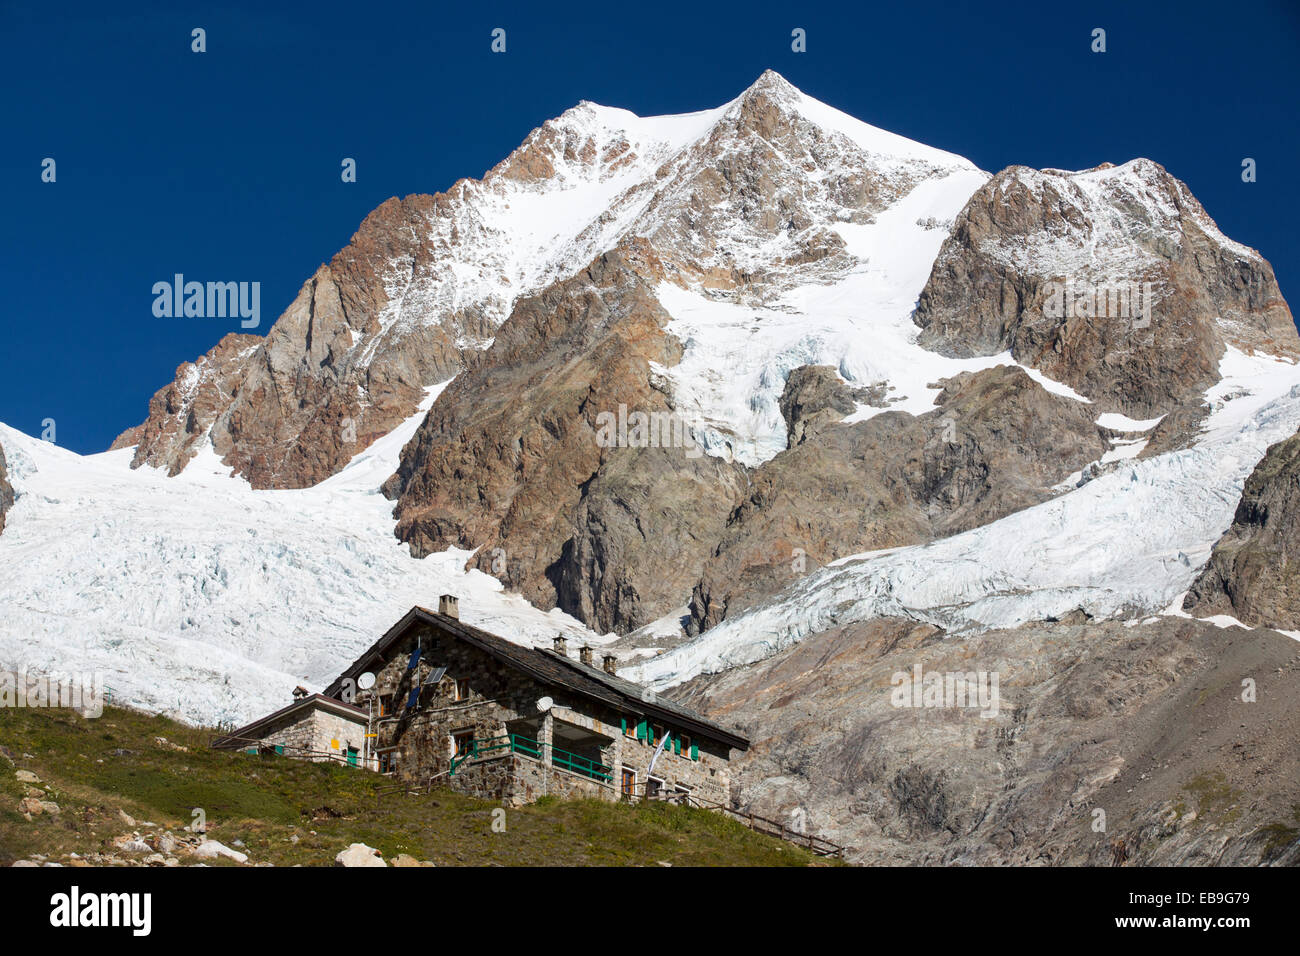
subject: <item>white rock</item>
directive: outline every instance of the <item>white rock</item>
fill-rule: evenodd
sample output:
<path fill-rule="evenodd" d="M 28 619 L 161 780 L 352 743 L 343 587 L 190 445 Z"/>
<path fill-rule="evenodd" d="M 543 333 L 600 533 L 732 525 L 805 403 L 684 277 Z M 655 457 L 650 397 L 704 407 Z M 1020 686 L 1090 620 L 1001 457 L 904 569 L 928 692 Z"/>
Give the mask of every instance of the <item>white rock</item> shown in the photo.
<path fill-rule="evenodd" d="M 206 840 L 191 852 L 196 856 L 211 859 L 224 856 L 235 860 L 240 863 L 245 863 L 249 860 L 247 855 L 238 851 L 231 849 L 216 841 Z"/>
<path fill-rule="evenodd" d="M 334 865 L 342 867 L 386 867 L 387 865 L 378 850 L 361 843 L 354 843 L 336 856 Z"/>

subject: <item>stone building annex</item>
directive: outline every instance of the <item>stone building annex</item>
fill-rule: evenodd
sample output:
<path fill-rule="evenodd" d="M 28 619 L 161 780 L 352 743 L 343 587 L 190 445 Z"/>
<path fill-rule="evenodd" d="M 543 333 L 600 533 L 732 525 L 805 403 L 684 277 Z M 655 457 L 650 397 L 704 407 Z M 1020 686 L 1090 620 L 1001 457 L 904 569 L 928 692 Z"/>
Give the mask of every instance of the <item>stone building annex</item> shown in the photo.
<path fill-rule="evenodd" d="M 550 651 L 524 647 L 459 621 L 457 598 L 443 596 L 438 613 L 415 606 L 319 695 L 301 694 L 295 703 L 216 740 L 214 747 L 279 753 L 310 759 L 331 759 L 370 769 L 412 785 L 440 785 L 518 805 L 548 794 L 632 799 L 681 796 L 724 806 L 730 803 L 730 751 L 748 749 L 747 739 L 616 674 L 612 655 L 596 667 L 590 648 L 582 647 L 574 660 L 560 637 Z"/>

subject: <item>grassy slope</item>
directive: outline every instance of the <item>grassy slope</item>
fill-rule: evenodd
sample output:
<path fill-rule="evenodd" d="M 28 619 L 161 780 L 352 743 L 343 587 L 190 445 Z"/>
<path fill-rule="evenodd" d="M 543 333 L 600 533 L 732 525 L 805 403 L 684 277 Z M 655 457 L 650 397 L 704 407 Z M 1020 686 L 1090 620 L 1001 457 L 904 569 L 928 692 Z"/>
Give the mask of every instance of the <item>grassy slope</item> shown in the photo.
<path fill-rule="evenodd" d="M 494 803 L 443 790 L 427 796 L 374 798 L 377 775 L 338 766 L 209 750 L 209 732 L 186 727 L 167 719 L 109 707 L 100 719 L 83 719 L 68 710 L 0 709 L 0 754 L 8 753 L 14 765 L 0 755 L 0 866 L 39 853 L 58 861 L 70 854 L 113 853 L 112 839 L 130 831 L 118 810 L 176 833 L 190 823 L 193 807 L 206 812 L 209 837 L 229 846 L 241 839 L 252 863 L 330 865 L 337 851 L 356 841 L 381 849 L 386 859 L 402 852 L 441 865 L 802 865 L 825 862 L 796 847 L 756 833 L 715 813 L 659 804 L 635 807 L 598 801 L 544 801 L 506 814 L 506 833 L 492 832 Z M 15 810 L 28 787 L 16 780 L 15 769 L 34 771 L 62 812 L 26 819 Z M 156 742 L 157 737 L 188 748 L 186 753 Z"/>

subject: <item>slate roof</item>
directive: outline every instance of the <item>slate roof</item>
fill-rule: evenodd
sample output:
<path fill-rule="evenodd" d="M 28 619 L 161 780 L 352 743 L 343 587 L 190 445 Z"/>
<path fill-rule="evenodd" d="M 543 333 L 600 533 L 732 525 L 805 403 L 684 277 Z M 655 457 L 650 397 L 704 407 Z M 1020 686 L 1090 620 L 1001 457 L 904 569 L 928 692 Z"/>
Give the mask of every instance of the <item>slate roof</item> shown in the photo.
<path fill-rule="evenodd" d="M 366 670 L 384 660 L 387 650 L 400 639 L 413 624 L 420 622 L 429 624 L 477 648 L 546 685 L 560 687 L 586 698 L 662 721 L 675 730 L 686 730 L 696 736 L 709 738 L 740 750 L 748 750 L 749 740 L 701 715 L 642 686 L 550 651 L 522 646 L 443 614 L 418 606 L 413 608 L 339 676 L 323 693 L 333 698 L 341 694 L 344 680 L 355 679 Z"/>

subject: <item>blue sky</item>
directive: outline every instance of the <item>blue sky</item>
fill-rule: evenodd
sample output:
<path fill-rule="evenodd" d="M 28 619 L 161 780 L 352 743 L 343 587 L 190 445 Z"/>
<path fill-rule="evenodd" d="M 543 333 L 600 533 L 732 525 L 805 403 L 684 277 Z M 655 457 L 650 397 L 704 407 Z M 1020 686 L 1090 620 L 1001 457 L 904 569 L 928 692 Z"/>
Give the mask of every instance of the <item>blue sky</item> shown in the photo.
<path fill-rule="evenodd" d="M 3 210 L 0 421 L 35 435 L 54 418 L 58 443 L 79 452 L 97 452 L 146 415 L 148 399 L 176 370 L 239 327 L 239 319 L 156 318 L 151 287 L 178 272 L 199 280 L 259 281 L 264 332 L 318 265 L 344 246 L 366 214 L 389 196 L 443 190 L 460 177 L 481 175 L 546 119 L 585 99 L 648 115 L 711 108 L 734 96 L 770 67 L 807 92 L 872 124 L 965 156 L 990 172 L 1015 163 L 1077 169 L 1146 155 L 1185 181 L 1228 235 L 1257 248 L 1271 261 L 1294 307 L 1300 278 L 1297 92 L 1300 88 L 1300 3 L 997 2 L 983 14 L 964 3 L 522 4 L 320 3 L 256 3 L 91 5 L 0 2 L 0 200 Z M 507 29 L 507 53 L 489 52 L 492 28 Z M 340 182 L 342 158 L 358 160 L 357 183 Z M 190 52 L 192 28 L 207 30 L 207 53 Z M 1089 51 L 1094 27 L 1107 30 L 1107 53 Z M 1242 158 L 1257 160 L 1258 181 L 1241 182 Z M 790 51 L 794 27 L 807 30 L 807 53 Z M 41 162 L 56 159 L 57 182 L 41 182 Z"/>

